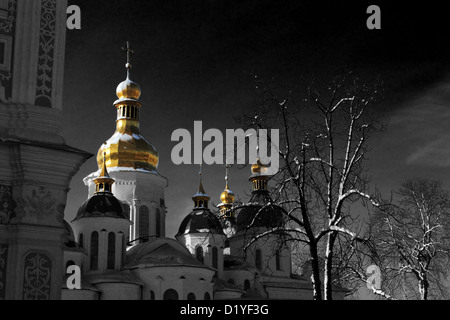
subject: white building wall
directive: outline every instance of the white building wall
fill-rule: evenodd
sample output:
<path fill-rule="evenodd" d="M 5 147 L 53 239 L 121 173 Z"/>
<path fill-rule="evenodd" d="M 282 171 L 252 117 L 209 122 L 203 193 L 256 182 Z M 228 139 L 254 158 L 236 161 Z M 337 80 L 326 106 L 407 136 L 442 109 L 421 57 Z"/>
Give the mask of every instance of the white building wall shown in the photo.
<path fill-rule="evenodd" d="M 139 238 L 139 208 L 145 205 L 149 210 L 150 217 L 149 226 L 149 235 L 154 236 L 158 234 L 161 238 L 165 236 L 165 221 L 166 217 L 165 194 L 165 189 L 167 185 L 167 179 L 159 174 L 150 173 L 135 171 L 118 171 L 113 167 L 108 169 L 109 174 L 115 181 L 112 187 L 112 192 L 116 198 L 130 207 L 130 219 L 133 223 L 130 228 L 128 241 Z M 88 186 L 89 192 L 88 198 L 95 193 L 95 184 L 93 180 L 98 176 L 99 171 L 96 171 L 84 178 L 85 185 Z M 158 209 L 160 213 L 160 223 L 158 231 L 157 224 L 156 213 Z"/>

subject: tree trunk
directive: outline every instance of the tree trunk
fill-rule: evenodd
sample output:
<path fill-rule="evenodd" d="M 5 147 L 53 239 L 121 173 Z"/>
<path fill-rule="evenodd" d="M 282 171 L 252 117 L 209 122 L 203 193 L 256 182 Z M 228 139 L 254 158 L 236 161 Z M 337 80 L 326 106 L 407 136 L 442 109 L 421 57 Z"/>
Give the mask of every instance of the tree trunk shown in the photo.
<path fill-rule="evenodd" d="M 322 290 L 321 286 L 320 271 L 318 256 L 317 250 L 317 246 L 314 244 L 310 244 L 309 248 L 310 248 L 311 261 L 311 265 L 312 271 L 311 279 L 313 286 L 313 299 L 316 300 L 322 300 L 322 294 L 321 290 Z"/>
<path fill-rule="evenodd" d="M 426 276 L 424 276 L 422 281 L 421 279 L 419 282 L 419 291 L 421 296 L 421 300 L 427 300 L 428 298 L 428 290 L 429 284 L 427 278 L 426 280 Z"/>
<path fill-rule="evenodd" d="M 332 300 L 332 276 L 333 254 L 333 249 L 337 234 L 334 232 L 328 233 L 327 244 L 325 259 L 324 280 L 324 299 L 327 300 Z"/>

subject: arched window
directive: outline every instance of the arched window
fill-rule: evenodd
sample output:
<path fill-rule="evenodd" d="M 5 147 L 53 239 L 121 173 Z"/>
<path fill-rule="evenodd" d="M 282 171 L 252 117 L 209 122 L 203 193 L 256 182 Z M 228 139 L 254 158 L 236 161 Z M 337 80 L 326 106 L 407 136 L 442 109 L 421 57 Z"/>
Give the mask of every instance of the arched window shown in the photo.
<path fill-rule="evenodd" d="M 196 300 L 195 294 L 193 293 L 189 293 L 187 297 L 187 300 Z"/>
<path fill-rule="evenodd" d="M 149 209 L 145 206 L 141 206 L 139 209 L 139 237 L 142 238 L 147 239 L 149 235 Z"/>
<path fill-rule="evenodd" d="M 84 242 L 84 237 L 82 233 L 80 233 L 79 238 L 79 245 L 82 249 L 83 248 Z"/>
<path fill-rule="evenodd" d="M 262 257 L 261 250 L 257 249 L 255 253 L 255 265 L 258 270 L 261 270 L 262 268 Z"/>
<path fill-rule="evenodd" d="M 163 300 L 178 300 L 178 292 L 173 289 L 169 289 L 165 291 L 163 296 Z"/>
<path fill-rule="evenodd" d="M 154 291 L 150 290 L 150 300 L 155 300 L 155 295 Z"/>
<path fill-rule="evenodd" d="M 204 261 L 203 250 L 202 246 L 198 246 L 196 249 L 196 257 L 199 261 L 203 263 Z"/>
<path fill-rule="evenodd" d="M 98 232 L 94 231 L 91 235 L 90 252 L 90 266 L 91 270 L 97 270 L 98 268 L 98 261 L 99 241 L 99 237 Z"/>
<path fill-rule="evenodd" d="M 249 290 L 250 288 L 250 282 L 247 278 L 244 282 L 244 290 Z"/>
<path fill-rule="evenodd" d="M 204 300 L 211 300 L 211 299 L 210 295 L 207 291 L 204 296 Z"/>
<path fill-rule="evenodd" d="M 161 235 L 161 212 L 159 208 L 157 208 L 156 211 L 156 225 L 155 227 L 156 231 L 155 233 L 156 237 L 160 237 Z"/>
<path fill-rule="evenodd" d="M 276 261 L 276 269 L 277 271 L 281 270 L 281 259 L 280 252 L 281 251 L 277 250 L 275 255 Z"/>
<path fill-rule="evenodd" d="M 212 264 L 213 268 L 218 268 L 218 251 L 217 247 L 213 247 L 212 252 Z"/>
<path fill-rule="evenodd" d="M 116 238 L 114 233 L 112 232 L 111 231 L 108 235 L 108 242 L 107 261 L 107 269 L 114 269 L 115 267 L 115 240 Z"/>

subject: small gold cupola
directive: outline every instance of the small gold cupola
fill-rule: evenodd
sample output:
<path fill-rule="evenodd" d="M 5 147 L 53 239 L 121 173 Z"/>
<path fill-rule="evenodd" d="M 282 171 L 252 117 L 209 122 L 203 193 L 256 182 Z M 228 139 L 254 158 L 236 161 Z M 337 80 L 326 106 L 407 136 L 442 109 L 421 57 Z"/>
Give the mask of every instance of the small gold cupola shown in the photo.
<path fill-rule="evenodd" d="M 159 161 L 159 156 L 156 150 L 141 134 L 139 129 L 140 125 L 139 121 L 142 104 L 138 99 L 141 97 L 141 90 L 138 84 L 134 82 L 130 79 L 130 71 L 132 67 L 130 60 L 130 55 L 135 52 L 130 47 L 129 41 L 126 47 L 122 48 L 127 54 L 127 61 L 126 65 L 127 73 L 127 78 L 117 86 L 116 92 L 118 99 L 113 103 L 117 110 L 116 130 L 112 137 L 105 142 L 100 148 L 97 155 L 97 161 L 100 168 L 103 164 L 103 153 L 106 153 L 106 163 L 108 168 L 120 171 L 131 171 L 156 172 Z"/>
<path fill-rule="evenodd" d="M 258 157 L 255 163 L 252 164 L 251 168 L 251 172 L 252 174 L 249 179 L 252 183 L 253 191 L 266 190 L 267 190 L 267 187 L 268 181 L 271 177 L 268 173 L 268 167 L 262 163 L 261 162 L 260 158 Z"/>
<path fill-rule="evenodd" d="M 220 198 L 221 202 L 217 207 L 219 208 L 220 212 L 220 217 L 223 218 L 228 218 L 232 216 L 232 212 L 230 210 L 232 207 L 235 199 L 234 194 L 229 188 L 229 183 L 228 166 L 226 166 L 226 174 L 225 178 L 226 184 L 224 191 L 221 193 Z"/>
<path fill-rule="evenodd" d="M 200 169 L 199 173 L 200 179 L 199 188 L 197 192 L 192 198 L 194 202 L 194 207 L 195 209 L 208 208 L 208 203 L 210 199 L 210 198 L 206 193 L 203 187 L 202 182 L 202 167 L 200 164 Z"/>
<path fill-rule="evenodd" d="M 105 192 L 112 193 L 112 185 L 114 184 L 115 180 L 109 176 L 106 166 L 106 161 L 103 161 L 103 165 L 102 165 L 100 174 L 97 178 L 93 180 L 96 185 L 96 189 L 95 193 Z M 103 154 L 104 158 L 106 157 L 106 153 Z"/>

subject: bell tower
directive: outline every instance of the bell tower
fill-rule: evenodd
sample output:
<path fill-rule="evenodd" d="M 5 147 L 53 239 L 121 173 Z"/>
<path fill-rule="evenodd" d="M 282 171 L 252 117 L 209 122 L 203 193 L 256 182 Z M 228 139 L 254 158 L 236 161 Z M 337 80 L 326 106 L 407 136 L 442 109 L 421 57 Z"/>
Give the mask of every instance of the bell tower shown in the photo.
<path fill-rule="evenodd" d="M 61 134 L 62 98 L 67 10 L 67 0 L 0 0 L 0 299 L 46 300 L 51 299 L 61 299 L 61 280 L 65 272 L 63 265 L 64 210 L 71 179 L 81 166 L 91 155 L 83 151 L 67 146 Z"/>

